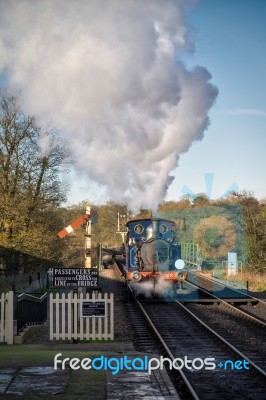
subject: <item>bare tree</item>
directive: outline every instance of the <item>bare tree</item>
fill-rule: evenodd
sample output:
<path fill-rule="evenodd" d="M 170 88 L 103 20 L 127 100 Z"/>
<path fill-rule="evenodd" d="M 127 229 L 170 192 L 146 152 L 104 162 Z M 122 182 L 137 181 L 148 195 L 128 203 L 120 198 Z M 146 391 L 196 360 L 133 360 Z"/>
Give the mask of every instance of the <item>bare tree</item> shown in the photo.
<path fill-rule="evenodd" d="M 38 125 L 34 117 L 25 115 L 21 110 L 17 98 L 0 89 L 0 219 L 0 245 L 21 251 L 39 254 L 48 249 L 44 238 L 40 238 L 37 246 L 36 226 L 41 223 L 43 228 L 41 230 L 49 236 L 45 229 L 48 210 L 59 205 L 66 197 L 66 188 L 60 180 L 60 174 L 71 163 L 69 153 L 56 130 L 43 131 Z M 47 145 L 41 150 L 40 143 L 44 138 Z M 35 242 L 35 249 L 32 247 Z"/>

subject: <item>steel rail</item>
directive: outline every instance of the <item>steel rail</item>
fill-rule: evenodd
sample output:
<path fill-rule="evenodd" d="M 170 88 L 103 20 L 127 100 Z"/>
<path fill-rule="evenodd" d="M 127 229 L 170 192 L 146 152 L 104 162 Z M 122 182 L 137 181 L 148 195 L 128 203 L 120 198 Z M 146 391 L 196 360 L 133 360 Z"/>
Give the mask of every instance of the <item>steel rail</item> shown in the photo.
<path fill-rule="evenodd" d="M 157 329 L 144 309 L 140 302 L 140 301 L 135 298 L 134 298 L 137 305 L 141 312 L 144 316 L 154 333 L 156 337 L 159 340 L 163 347 L 166 352 L 173 362 L 175 358 L 172 353 Z M 198 396 L 194 389 L 185 375 L 182 370 L 179 370 L 178 372 L 185 383 L 194 400 L 201 400 Z"/>
<path fill-rule="evenodd" d="M 228 341 L 225 339 L 205 323 L 192 312 L 184 305 L 178 301 L 175 302 L 183 309 L 195 320 L 202 326 L 231 350 L 235 354 L 245 360 L 260 374 L 265 378 L 266 376 L 266 372 L 248 357 L 240 351 Z M 140 302 L 139 300 L 135 299 L 137 305 L 141 312 L 144 316 L 152 330 L 162 345 L 169 357 L 173 361 L 175 357 L 173 355 L 159 332 L 153 323 L 151 319 Z M 179 370 L 179 372 L 194 399 L 199 399 L 197 394 L 182 370 Z"/>
<path fill-rule="evenodd" d="M 211 328 L 199 318 L 191 311 L 185 306 L 183 304 L 176 300 L 175 302 L 180 306 L 195 319 L 203 326 L 208 330 L 214 335 L 227 346 L 241 357 L 247 361 L 261 374 L 265 377 L 266 377 L 266 372 L 257 365 L 241 352 L 234 346 L 215 331 Z"/>
<path fill-rule="evenodd" d="M 127 285 L 127 286 L 130 291 L 133 298 L 139 309 L 144 316 L 152 330 L 156 337 L 160 342 L 168 355 L 171 358 L 172 362 L 175 358 L 171 352 L 169 348 L 162 337 L 153 323 L 142 305 L 139 300 L 136 299 L 130 286 L 131 285 Z M 201 400 L 196 393 L 194 389 L 185 375 L 182 370 L 179 370 L 178 372 L 185 383 L 190 393 L 194 400 Z"/>
<path fill-rule="evenodd" d="M 178 301 L 175 301 L 190 317 L 197 321 L 198 324 L 206 329 L 210 334 L 216 338 L 221 342 L 236 355 L 249 363 L 257 373 L 265 379 L 266 375 L 266 372 L 248 357 L 239 350 L 227 340 L 216 332 L 199 318 L 191 312 L 188 308 Z M 158 339 L 162 345 L 172 362 L 175 358 L 171 352 L 171 351 L 161 335 L 155 326 L 148 314 L 145 310 L 140 301 L 134 298 L 137 305 L 143 316 L 144 316 L 155 335 Z M 189 380 L 181 369 L 178 372 L 186 385 L 191 394 L 194 399 L 200 399 L 199 395 L 196 392 Z M 132 290 L 129 286 L 129 288 L 132 293 Z"/>

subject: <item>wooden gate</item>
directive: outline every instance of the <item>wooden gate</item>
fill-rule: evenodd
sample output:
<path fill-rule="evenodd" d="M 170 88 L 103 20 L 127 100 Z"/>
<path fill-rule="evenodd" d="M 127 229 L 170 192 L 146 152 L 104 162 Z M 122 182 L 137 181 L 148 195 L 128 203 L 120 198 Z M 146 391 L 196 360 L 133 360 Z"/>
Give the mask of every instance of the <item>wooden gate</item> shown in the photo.
<path fill-rule="evenodd" d="M 108 294 L 94 293 L 90 294 L 76 293 L 71 292 L 67 294 L 63 293 L 50 294 L 50 340 L 69 340 L 73 339 L 88 340 L 92 339 L 107 340 L 114 340 L 114 297 L 111 293 L 109 298 Z M 91 315 L 91 313 L 84 313 L 85 306 L 89 305 L 95 303 L 100 303 L 104 305 L 105 312 L 105 316 L 101 316 Z"/>

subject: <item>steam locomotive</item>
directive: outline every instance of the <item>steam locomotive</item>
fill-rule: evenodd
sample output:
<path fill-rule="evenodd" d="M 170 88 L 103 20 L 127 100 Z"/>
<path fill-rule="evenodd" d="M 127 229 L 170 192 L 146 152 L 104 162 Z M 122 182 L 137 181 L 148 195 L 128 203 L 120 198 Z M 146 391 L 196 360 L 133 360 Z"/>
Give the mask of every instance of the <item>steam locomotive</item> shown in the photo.
<path fill-rule="evenodd" d="M 174 243 L 174 237 L 175 223 L 170 220 L 155 218 L 143 219 L 129 221 L 126 225 L 128 229 L 126 244 L 126 263 L 127 269 L 126 276 L 127 280 L 137 295 L 142 294 L 147 297 L 157 295 L 161 297 L 165 292 L 170 290 L 175 291 L 187 278 L 188 273 L 185 268 L 185 264 L 181 257 L 181 246 Z"/>

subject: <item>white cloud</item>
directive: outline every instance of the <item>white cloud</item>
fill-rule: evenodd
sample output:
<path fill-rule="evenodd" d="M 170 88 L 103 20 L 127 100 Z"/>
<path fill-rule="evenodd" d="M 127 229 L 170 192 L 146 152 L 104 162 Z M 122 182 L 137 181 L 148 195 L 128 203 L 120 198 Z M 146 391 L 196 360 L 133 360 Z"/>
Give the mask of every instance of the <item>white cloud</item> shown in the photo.
<path fill-rule="evenodd" d="M 25 111 L 37 116 L 43 124 L 51 123 L 59 128 L 71 143 L 71 151 L 79 166 L 90 178 L 107 187 L 109 195 L 115 200 L 119 200 L 126 194 L 131 197 L 130 205 L 134 208 L 145 206 L 154 208 L 164 197 L 172 179 L 168 173 L 176 167 L 179 155 L 187 151 L 195 140 L 201 139 L 208 124 L 208 112 L 216 97 L 217 89 L 209 83 L 211 77 L 206 69 L 199 67 L 188 71 L 178 57 L 193 48 L 184 20 L 183 10 L 188 1 L 128 0 L 68 0 L 19 0 L 0 1 L 0 71 L 8 71 L 8 84 L 21 92 Z"/>

